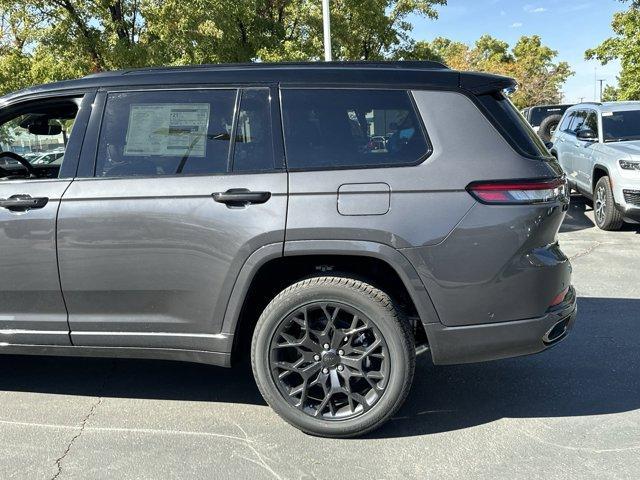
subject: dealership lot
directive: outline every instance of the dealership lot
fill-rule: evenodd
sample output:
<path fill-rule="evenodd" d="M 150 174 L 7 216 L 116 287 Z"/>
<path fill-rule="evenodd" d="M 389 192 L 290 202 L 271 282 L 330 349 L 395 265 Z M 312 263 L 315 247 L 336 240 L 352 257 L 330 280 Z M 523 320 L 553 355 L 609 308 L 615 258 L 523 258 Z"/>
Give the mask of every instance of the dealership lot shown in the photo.
<path fill-rule="evenodd" d="M 0 357 L 0 478 L 132 478 L 333 478 L 346 475 L 352 478 L 635 478 L 640 477 L 640 228 L 629 226 L 619 233 L 596 230 L 591 209 L 583 200 L 575 197 L 559 238 L 563 249 L 572 260 L 580 310 L 576 328 L 564 343 L 540 355 L 474 365 L 435 367 L 424 356 L 418 363 L 415 385 L 406 404 L 390 423 L 364 439 L 330 440 L 308 437 L 285 423 L 263 403 L 247 367 L 231 370 L 192 364 L 144 361 L 34 357 Z"/>

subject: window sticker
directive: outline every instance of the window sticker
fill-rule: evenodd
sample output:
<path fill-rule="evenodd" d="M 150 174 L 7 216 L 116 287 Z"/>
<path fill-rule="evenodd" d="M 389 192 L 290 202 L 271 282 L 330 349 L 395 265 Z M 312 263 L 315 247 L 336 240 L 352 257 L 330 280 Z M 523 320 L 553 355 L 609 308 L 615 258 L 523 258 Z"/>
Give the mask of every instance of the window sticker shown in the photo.
<path fill-rule="evenodd" d="M 603 112 L 602 115 L 604 117 L 610 117 L 614 115 L 614 112 Z"/>
<path fill-rule="evenodd" d="M 131 104 L 124 153 L 128 156 L 180 156 L 205 157 L 206 139 L 209 122 L 210 107 L 209 103 L 181 103 L 171 104 Z"/>

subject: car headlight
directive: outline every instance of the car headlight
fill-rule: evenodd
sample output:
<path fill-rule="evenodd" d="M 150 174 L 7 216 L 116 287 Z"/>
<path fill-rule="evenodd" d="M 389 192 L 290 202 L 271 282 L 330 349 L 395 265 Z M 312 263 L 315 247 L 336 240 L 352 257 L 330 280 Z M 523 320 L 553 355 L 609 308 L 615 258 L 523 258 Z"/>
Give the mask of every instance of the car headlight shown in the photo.
<path fill-rule="evenodd" d="M 627 170 L 640 170 L 640 162 L 636 161 L 619 160 L 619 164 L 622 169 Z"/>

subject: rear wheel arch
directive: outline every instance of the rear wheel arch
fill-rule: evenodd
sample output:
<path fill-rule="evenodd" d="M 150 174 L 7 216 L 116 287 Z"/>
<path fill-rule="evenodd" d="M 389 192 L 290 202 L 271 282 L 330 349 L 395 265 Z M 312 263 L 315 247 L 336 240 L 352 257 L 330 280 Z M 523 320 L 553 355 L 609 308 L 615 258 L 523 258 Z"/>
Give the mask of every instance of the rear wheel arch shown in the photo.
<path fill-rule="evenodd" d="M 390 296 L 366 282 L 347 277 L 323 274 L 293 284 L 282 291 L 272 300 L 261 315 L 254 332 L 251 350 L 251 364 L 258 387 L 265 400 L 283 419 L 300 429 L 313 435 L 344 438 L 363 434 L 381 425 L 400 407 L 410 390 L 415 366 L 415 346 L 410 324 Z"/>
<path fill-rule="evenodd" d="M 223 334 L 233 335 L 232 363 L 248 356 L 253 330 L 262 311 L 278 293 L 292 284 L 302 279 L 320 275 L 347 275 L 364 280 L 386 292 L 407 310 L 407 315 L 416 321 L 416 343 L 428 343 L 422 323 L 439 323 L 439 319 L 431 301 L 415 269 L 401 253 L 391 247 L 373 242 L 327 241 L 302 241 L 288 243 L 290 249 L 283 255 L 259 251 L 254 254 L 264 258 L 258 261 L 250 257 L 241 271 L 228 304 L 223 325 Z M 368 245 L 361 249 L 354 248 L 354 243 Z"/>

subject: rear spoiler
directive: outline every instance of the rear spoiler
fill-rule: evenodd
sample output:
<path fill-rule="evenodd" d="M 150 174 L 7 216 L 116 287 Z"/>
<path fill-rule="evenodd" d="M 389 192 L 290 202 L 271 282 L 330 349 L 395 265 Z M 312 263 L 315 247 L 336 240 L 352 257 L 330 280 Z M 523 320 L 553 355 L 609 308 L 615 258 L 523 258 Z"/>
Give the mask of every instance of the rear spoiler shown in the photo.
<path fill-rule="evenodd" d="M 513 78 L 497 75 L 484 73 L 464 72 L 460 72 L 459 87 L 476 95 L 481 95 L 494 93 L 506 90 L 513 90 L 517 87 L 517 83 Z"/>

